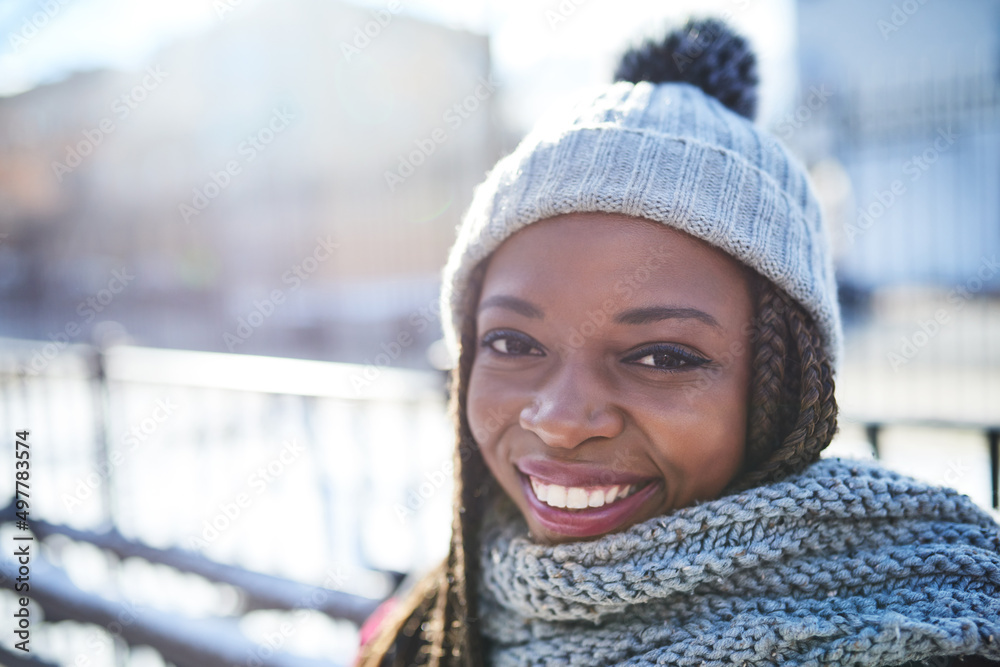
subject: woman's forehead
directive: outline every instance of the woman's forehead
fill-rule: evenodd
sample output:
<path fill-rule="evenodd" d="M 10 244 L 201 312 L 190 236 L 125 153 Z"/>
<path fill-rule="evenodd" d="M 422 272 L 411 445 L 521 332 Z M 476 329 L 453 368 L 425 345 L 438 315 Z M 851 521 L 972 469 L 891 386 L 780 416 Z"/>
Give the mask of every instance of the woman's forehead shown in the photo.
<path fill-rule="evenodd" d="M 624 303 L 659 297 L 671 297 L 691 301 L 717 302 L 723 307 L 737 294 L 745 294 L 746 278 L 742 265 L 725 253 L 685 233 L 652 221 L 605 213 L 567 214 L 535 223 L 513 235 L 494 254 L 485 275 L 481 300 L 500 295 L 518 296 L 553 301 L 569 300 L 582 302 L 612 298 Z"/>

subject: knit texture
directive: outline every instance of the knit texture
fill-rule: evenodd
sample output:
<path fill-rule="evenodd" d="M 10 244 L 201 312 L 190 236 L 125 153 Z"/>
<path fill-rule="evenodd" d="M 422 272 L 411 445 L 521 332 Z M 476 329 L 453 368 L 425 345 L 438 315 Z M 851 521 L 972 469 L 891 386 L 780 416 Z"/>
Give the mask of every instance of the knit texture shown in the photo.
<path fill-rule="evenodd" d="M 911 660 L 964 655 L 1000 659 L 1000 525 L 958 491 L 926 484 L 868 462 L 821 459 L 802 472 L 780 482 L 684 508 L 592 541 L 550 546 L 533 543 L 517 507 L 502 493 L 492 504 L 483 523 L 479 616 L 490 665 L 896 665 Z"/>
<path fill-rule="evenodd" d="M 643 218 L 677 228 L 713 245 L 764 275 L 801 303 L 817 322 L 832 362 L 840 356 L 841 331 L 831 253 L 818 204 L 805 170 L 778 141 L 689 83 L 633 83 L 621 81 L 540 124 L 510 155 L 500 160 L 474 194 L 443 273 L 442 306 L 445 339 L 453 358 L 458 359 L 458 337 L 468 279 L 472 269 L 517 231 L 534 222 L 571 212 L 608 212 Z"/>

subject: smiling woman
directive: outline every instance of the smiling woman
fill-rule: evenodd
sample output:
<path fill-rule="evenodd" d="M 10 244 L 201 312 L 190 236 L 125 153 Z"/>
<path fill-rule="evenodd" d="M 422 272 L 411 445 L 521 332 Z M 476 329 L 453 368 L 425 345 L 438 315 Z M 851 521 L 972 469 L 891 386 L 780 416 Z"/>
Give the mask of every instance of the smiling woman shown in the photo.
<path fill-rule="evenodd" d="M 965 496 L 894 473 L 870 462 L 819 458 L 837 431 L 833 376 L 842 336 L 830 253 L 817 202 L 805 171 L 776 140 L 754 126 L 756 67 L 746 44 L 719 22 L 704 20 L 624 55 L 615 84 L 537 128 L 490 173 L 475 195 L 445 269 L 442 300 L 446 338 L 455 357 L 452 406 L 457 429 L 454 531 L 448 557 L 387 614 L 360 656 L 364 665 L 935 665 L 992 665 L 1000 656 L 1000 527 Z"/>
<path fill-rule="evenodd" d="M 727 354 L 732 347 L 747 351 L 752 305 L 745 268 L 724 253 L 684 233 L 649 221 L 604 213 L 579 213 L 560 216 L 525 228 L 509 239 L 491 258 L 484 280 L 477 322 L 481 342 L 473 364 L 468 393 L 468 420 L 490 471 L 527 519 L 533 536 L 551 543 L 607 533 L 704 499 L 715 498 L 737 473 L 743 462 L 749 371 L 748 356 Z M 655 270 L 625 292 L 626 278 L 654 258 Z M 509 419 L 486 429 L 492 410 Z"/>

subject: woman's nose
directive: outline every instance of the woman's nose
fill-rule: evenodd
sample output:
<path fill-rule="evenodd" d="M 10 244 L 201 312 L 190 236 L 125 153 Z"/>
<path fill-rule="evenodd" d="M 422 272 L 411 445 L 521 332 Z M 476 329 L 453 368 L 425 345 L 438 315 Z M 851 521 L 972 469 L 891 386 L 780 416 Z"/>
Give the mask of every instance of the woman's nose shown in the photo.
<path fill-rule="evenodd" d="M 581 363 L 564 365 L 550 375 L 529 404 L 523 408 L 519 416 L 521 427 L 534 433 L 550 447 L 572 448 L 591 438 L 598 437 L 611 438 L 621 433 L 624 428 L 624 415 L 615 405 L 611 387 L 598 374 Z"/>

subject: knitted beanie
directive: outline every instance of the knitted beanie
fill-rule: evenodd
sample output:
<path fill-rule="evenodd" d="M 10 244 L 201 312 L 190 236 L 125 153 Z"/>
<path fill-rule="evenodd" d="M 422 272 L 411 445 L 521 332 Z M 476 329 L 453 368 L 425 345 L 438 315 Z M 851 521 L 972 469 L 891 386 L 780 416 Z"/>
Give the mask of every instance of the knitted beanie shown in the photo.
<path fill-rule="evenodd" d="M 506 157 L 501 159 L 476 190 L 444 269 L 441 303 L 445 341 L 453 359 L 458 359 L 460 331 L 469 277 L 475 266 L 490 255 L 510 236 L 534 222 L 573 212 L 607 212 L 643 218 L 681 230 L 724 251 L 785 290 L 815 319 L 832 364 L 841 355 L 842 335 L 830 246 L 818 203 L 804 168 L 777 139 L 754 125 L 756 75 L 754 58 L 745 41 L 716 20 L 692 21 L 661 44 L 648 44 L 625 55 L 616 78 L 622 79 L 540 124 Z"/>

